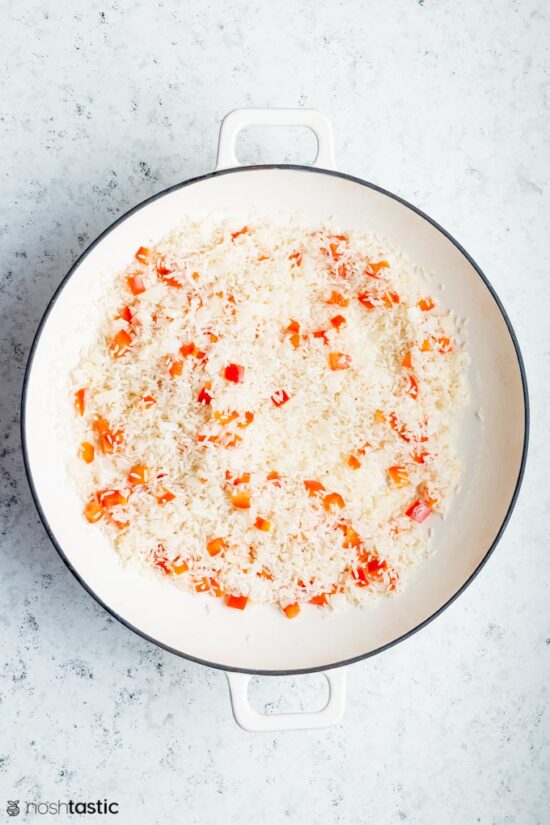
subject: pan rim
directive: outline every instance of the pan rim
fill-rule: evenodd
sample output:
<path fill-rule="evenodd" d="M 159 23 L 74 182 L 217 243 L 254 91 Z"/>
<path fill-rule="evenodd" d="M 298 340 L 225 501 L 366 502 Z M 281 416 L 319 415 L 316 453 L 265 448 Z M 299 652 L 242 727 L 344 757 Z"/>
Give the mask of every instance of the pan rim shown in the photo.
<path fill-rule="evenodd" d="M 223 671 L 246 673 L 251 675 L 282 676 L 315 673 L 347 666 L 379 654 L 406 640 L 429 624 L 454 603 L 479 574 L 496 548 L 509 522 L 517 501 L 523 480 L 528 450 L 530 423 L 529 396 L 524 362 L 514 328 L 499 297 L 485 274 L 465 249 L 448 231 L 423 211 L 399 196 L 373 183 L 343 172 L 295 164 L 262 164 L 218 170 L 188 179 L 165 189 L 138 203 L 114 221 L 89 244 L 66 273 L 50 299 L 41 318 L 31 345 L 23 378 L 20 407 L 20 430 L 24 467 L 31 494 L 40 519 L 51 542 L 67 567 L 87 593 L 110 615 L 124 626 L 142 638 L 168 652 L 192 662 Z M 238 667 L 202 659 L 174 648 L 140 630 L 112 608 L 107 605 L 83 578 L 68 559 L 49 524 L 35 486 L 28 451 L 26 431 L 26 406 L 28 385 L 34 359 L 45 325 L 53 308 L 66 285 L 85 259 L 102 240 L 131 215 L 162 197 L 180 189 L 209 179 L 227 175 L 262 170 L 286 170 L 333 176 L 364 186 L 388 197 L 417 214 L 443 235 L 468 261 L 484 284 L 501 313 L 514 347 L 521 379 L 524 413 L 524 434 L 520 464 L 514 490 L 501 525 L 487 551 L 473 572 L 450 598 L 428 617 L 405 633 L 368 652 L 336 662 L 304 668 L 274 669 Z"/>

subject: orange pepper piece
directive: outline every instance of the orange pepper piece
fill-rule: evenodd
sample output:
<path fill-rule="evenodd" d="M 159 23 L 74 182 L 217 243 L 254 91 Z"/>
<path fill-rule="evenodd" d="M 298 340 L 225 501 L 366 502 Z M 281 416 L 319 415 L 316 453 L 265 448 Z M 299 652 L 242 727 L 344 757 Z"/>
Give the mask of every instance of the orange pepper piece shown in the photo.
<path fill-rule="evenodd" d="M 342 294 L 337 291 L 333 290 L 330 296 L 326 301 L 327 304 L 332 305 L 337 305 L 343 307 L 347 307 L 349 304 L 349 300 L 345 298 Z"/>
<path fill-rule="evenodd" d="M 226 542 L 222 538 L 218 537 L 207 542 L 206 548 L 210 556 L 215 556 L 219 554 L 223 550 L 227 548 Z"/>
<path fill-rule="evenodd" d="M 75 407 L 77 411 L 78 415 L 83 416 L 85 409 L 85 401 L 86 389 L 82 388 L 75 392 Z"/>
<path fill-rule="evenodd" d="M 122 506 L 127 504 L 127 500 L 119 490 L 107 488 L 109 489 L 100 490 L 96 494 L 97 498 L 103 509 L 108 510 L 116 506 Z"/>
<path fill-rule="evenodd" d="M 314 480 L 305 480 L 304 485 L 308 493 L 309 497 L 312 497 L 315 493 L 326 490 L 324 486 L 321 482 Z"/>
<path fill-rule="evenodd" d="M 171 501 L 175 499 L 175 495 L 170 491 L 165 488 L 162 488 L 162 492 L 156 496 L 157 503 L 162 506 Z"/>
<path fill-rule="evenodd" d="M 89 442 L 85 441 L 80 444 L 80 455 L 82 459 L 85 463 L 91 463 L 94 459 L 95 451 L 94 446 Z"/>
<path fill-rule="evenodd" d="M 329 361 L 330 369 L 334 371 L 348 369 L 351 367 L 351 357 L 348 355 L 343 353 L 331 352 L 329 355 Z"/>
<path fill-rule="evenodd" d="M 447 353 L 452 352 L 452 347 L 451 340 L 447 337 L 441 337 L 434 339 L 438 345 L 438 351 L 441 353 Z"/>
<path fill-rule="evenodd" d="M 408 396 L 414 399 L 418 398 L 418 384 L 415 378 L 412 374 L 407 374 L 406 381 L 407 381 L 405 391 Z"/>
<path fill-rule="evenodd" d="M 126 330 L 119 330 L 115 335 L 110 346 L 110 353 L 113 358 L 120 358 L 128 351 L 131 344 L 131 337 Z"/>
<path fill-rule="evenodd" d="M 295 618 L 300 612 L 300 606 L 297 602 L 286 606 L 283 611 L 289 619 Z"/>
<path fill-rule="evenodd" d="M 149 467 L 144 464 L 135 464 L 130 470 L 128 477 L 128 482 L 133 485 L 142 485 L 147 483 L 150 479 L 151 475 Z"/>
<path fill-rule="evenodd" d="M 324 509 L 329 513 L 334 505 L 335 506 L 342 509 L 345 505 L 342 496 L 338 493 L 333 492 L 324 497 L 323 503 Z"/>
<path fill-rule="evenodd" d="M 405 467 L 399 465 L 395 465 L 388 468 L 387 472 L 389 477 L 391 481 L 395 487 L 400 488 L 406 486 L 409 480 L 409 476 L 408 472 Z"/>
<path fill-rule="evenodd" d="M 226 600 L 226 605 L 229 607 L 241 610 L 244 610 L 246 606 L 248 601 L 248 597 L 241 595 L 229 595 Z"/>
<path fill-rule="evenodd" d="M 86 505 L 84 509 L 84 514 L 89 523 L 95 523 L 100 520 L 103 516 L 103 509 L 95 498 L 89 501 Z"/>
<path fill-rule="evenodd" d="M 133 295 L 136 296 L 144 292 L 145 288 L 144 282 L 141 276 L 138 275 L 128 276 L 127 281 L 128 285 Z"/>
<path fill-rule="evenodd" d="M 313 597 L 309 601 L 309 603 L 315 605 L 319 606 L 323 606 L 328 603 L 327 598 L 327 593 L 323 593 Z"/>
<path fill-rule="evenodd" d="M 250 509 L 250 492 L 247 490 L 239 490 L 232 494 L 231 498 L 233 505 L 237 509 Z"/>
<path fill-rule="evenodd" d="M 140 246 L 135 254 L 135 258 L 141 263 L 145 264 L 148 262 L 150 254 L 150 249 L 146 247 Z"/>
<path fill-rule="evenodd" d="M 333 327 L 338 330 L 341 326 L 347 324 L 346 320 L 344 316 L 339 314 L 330 319 L 330 322 Z"/>

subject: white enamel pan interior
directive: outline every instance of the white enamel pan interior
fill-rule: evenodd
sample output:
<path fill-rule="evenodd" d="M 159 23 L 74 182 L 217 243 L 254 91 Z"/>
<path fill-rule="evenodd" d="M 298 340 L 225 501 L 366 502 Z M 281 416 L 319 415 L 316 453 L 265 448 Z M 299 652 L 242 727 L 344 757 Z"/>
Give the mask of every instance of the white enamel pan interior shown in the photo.
<path fill-rule="evenodd" d="M 437 224 L 404 201 L 366 182 L 333 171 L 332 131 L 326 117 L 312 110 L 242 110 L 229 114 L 222 125 L 217 171 L 178 185 L 146 201 L 113 224 L 80 258 L 56 292 L 38 331 L 28 363 L 23 400 L 22 431 L 26 466 L 35 501 L 52 541 L 81 583 L 109 612 L 139 634 L 179 655 L 235 673 L 230 686 L 237 721 L 250 729 L 321 726 L 334 722 L 343 709 L 343 669 L 329 670 L 371 655 L 409 635 L 440 612 L 466 585 L 483 564 L 502 533 L 518 493 L 526 454 L 528 415 L 526 383 L 517 342 L 500 302 L 482 273 L 465 251 Z M 139 246 L 154 243 L 185 216 L 228 215 L 244 223 L 255 214 L 285 220 L 299 210 L 312 226 L 331 220 L 341 227 L 367 229 L 390 238 L 415 261 L 436 274 L 435 284 L 443 284 L 442 300 L 467 322 L 467 345 L 472 357 L 471 402 L 461 421 L 460 438 L 465 470 L 460 492 L 447 519 L 433 519 L 436 553 L 422 568 L 419 576 L 401 596 L 381 601 L 370 610 L 351 609 L 333 614 L 307 607 L 298 620 L 290 621 L 277 609 L 254 605 L 242 612 L 227 609 L 216 600 L 182 592 L 165 581 L 125 570 L 99 530 L 82 519 L 82 504 L 65 471 L 65 456 L 74 446 L 63 441 L 67 411 L 58 401 L 67 396 L 63 385 L 81 350 L 92 338 L 101 310 L 98 299 L 104 279 L 125 266 Z M 246 701 L 246 684 L 250 673 L 279 674 L 330 670 L 331 697 L 325 711 L 305 717 L 258 717 Z M 234 152 L 236 135 L 243 126 L 256 123 L 308 125 L 316 134 L 320 150 L 313 167 L 279 166 L 239 167 Z"/>

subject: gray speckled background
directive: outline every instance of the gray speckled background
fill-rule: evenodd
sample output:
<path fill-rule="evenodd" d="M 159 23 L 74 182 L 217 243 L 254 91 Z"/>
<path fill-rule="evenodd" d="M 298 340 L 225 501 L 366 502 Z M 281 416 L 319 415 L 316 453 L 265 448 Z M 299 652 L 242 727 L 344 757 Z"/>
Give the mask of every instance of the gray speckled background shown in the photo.
<path fill-rule="evenodd" d="M 548 533 L 549 340 L 550 10 L 545 0 L 357 0 L 262 3 L 235 2 L 12 0 L 1 5 L 0 169 L 2 560 L 0 583 L 0 817 L 5 816 L 5 799 L 60 800 L 108 797 L 120 803 L 119 823 L 282 823 L 525 825 L 550 822 L 548 691 L 550 648 L 550 545 Z M 180 660 L 142 641 L 108 617 L 73 579 L 48 541 L 34 509 L 23 473 L 18 430 L 18 402 L 25 359 L 38 321 L 51 294 L 75 258 L 108 223 L 137 202 L 175 182 L 213 168 L 218 122 L 232 107 L 301 105 L 322 108 L 335 123 L 339 168 L 385 186 L 422 207 L 456 235 L 486 271 L 508 309 L 523 348 L 531 389 L 533 418 L 531 454 L 521 498 L 501 546 L 469 590 L 432 625 L 402 645 L 350 669 L 348 711 L 340 727 L 319 733 L 245 734 L 232 722 L 224 675 Z M 256 130 L 240 143 L 243 160 L 310 160 L 314 146 L 301 132 L 267 134 Z M 260 681 L 253 691 L 258 706 L 312 706 L 320 702 L 322 677 Z"/>

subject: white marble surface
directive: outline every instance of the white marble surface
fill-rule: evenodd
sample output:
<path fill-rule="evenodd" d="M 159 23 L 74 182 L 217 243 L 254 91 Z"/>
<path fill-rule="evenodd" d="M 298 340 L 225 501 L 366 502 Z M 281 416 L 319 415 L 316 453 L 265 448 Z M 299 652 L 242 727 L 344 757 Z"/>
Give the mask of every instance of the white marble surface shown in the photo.
<path fill-rule="evenodd" d="M 1 254 L 1 502 L 2 536 L 0 591 L 0 812 L 8 799 L 59 800 L 107 797 L 120 803 L 119 823 L 291 823 L 507 825 L 545 825 L 550 819 L 548 690 L 550 656 L 548 470 L 550 340 L 548 333 L 550 43 L 550 10 L 545 0 L 342 0 L 329 3 L 113 0 L 10 0 L 0 10 Z M 173 183 L 213 168 L 218 123 L 228 109 L 247 106 L 316 106 L 335 122 L 339 168 L 388 187 L 426 210 L 457 236 L 487 273 L 507 307 L 522 346 L 530 382 L 533 419 L 531 455 L 519 504 L 499 549 L 467 592 L 434 623 L 399 647 L 350 669 L 348 711 L 340 727 L 323 732 L 256 735 L 244 733 L 232 722 L 224 676 L 153 648 L 108 617 L 77 584 L 50 545 L 32 504 L 22 468 L 18 429 L 18 399 L 25 360 L 37 323 L 52 292 L 80 251 L 113 219 L 135 203 Z M 313 144 L 300 133 L 255 134 L 242 142 L 241 156 L 248 160 L 309 160 Z M 295 706 L 319 704 L 321 677 L 262 681 L 255 691 L 258 705 Z"/>

